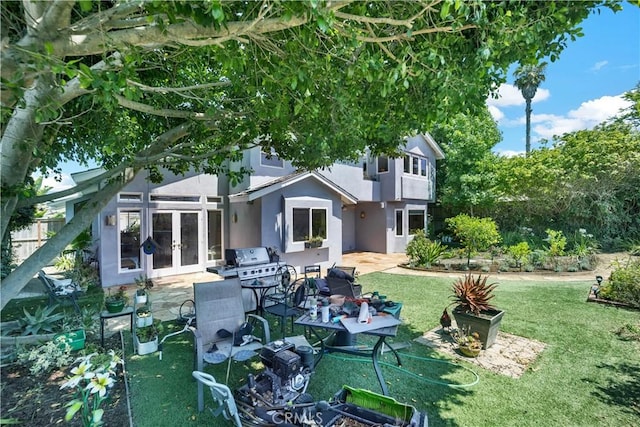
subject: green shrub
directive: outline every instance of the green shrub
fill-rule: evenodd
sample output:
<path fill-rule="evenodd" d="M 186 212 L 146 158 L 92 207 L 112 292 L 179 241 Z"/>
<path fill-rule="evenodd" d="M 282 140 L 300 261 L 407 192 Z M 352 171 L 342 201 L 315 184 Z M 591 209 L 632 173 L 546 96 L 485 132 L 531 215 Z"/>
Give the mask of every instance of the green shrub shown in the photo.
<path fill-rule="evenodd" d="M 607 282 L 600 290 L 600 294 L 603 298 L 625 303 L 635 307 L 640 308 L 640 260 L 633 260 L 629 259 L 625 266 L 618 262 L 614 262 L 614 268 Z"/>
<path fill-rule="evenodd" d="M 513 258 L 517 267 L 521 269 L 523 260 L 527 259 L 531 253 L 531 250 L 527 242 L 521 242 L 515 245 L 507 247 L 507 254 Z"/>
<path fill-rule="evenodd" d="M 434 242 L 427 239 L 423 230 L 418 230 L 411 242 L 407 243 L 406 253 L 409 258 L 411 264 L 420 266 L 429 267 L 437 262 L 448 249 L 439 242 Z"/>
<path fill-rule="evenodd" d="M 38 306 L 33 314 L 29 313 L 26 308 L 23 307 L 24 316 L 18 319 L 18 325 L 13 328 L 4 328 L 2 335 L 11 335 L 17 332 L 22 336 L 46 334 L 61 330 L 61 322 L 64 317 L 64 313 L 53 313 L 58 309 L 59 305 L 47 306 Z"/>
<path fill-rule="evenodd" d="M 556 257 L 561 256 L 565 254 L 565 249 L 567 242 L 566 238 L 561 231 L 551 230 L 553 229 L 546 229 L 547 236 L 545 240 L 548 244 L 547 253 L 552 257 Z"/>
<path fill-rule="evenodd" d="M 495 244 L 499 243 L 501 238 L 495 221 L 491 218 L 480 218 L 474 217 L 464 214 L 460 214 L 456 216 L 445 220 L 449 227 L 460 241 L 466 252 L 467 260 L 467 267 L 470 263 L 470 259 L 473 253 L 486 250 Z"/>
<path fill-rule="evenodd" d="M 530 255 L 529 256 L 529 260 L 532 265 L 539 268 L 544 268 L 544 267 L 547 262 L 548 258 L 548 254 L 546 250 L 541 249 L 537 249 L 533 251 L 532 251 Z"/>

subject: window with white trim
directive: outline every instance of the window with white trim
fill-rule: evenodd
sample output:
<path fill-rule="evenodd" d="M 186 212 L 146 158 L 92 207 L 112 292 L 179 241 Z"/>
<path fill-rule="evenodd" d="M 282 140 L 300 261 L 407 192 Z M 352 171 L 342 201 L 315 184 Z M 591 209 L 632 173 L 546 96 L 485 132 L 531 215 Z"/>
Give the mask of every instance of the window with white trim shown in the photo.
<path fill-rule="evenodd" d="M 404 157 L 404 173 L 407 174 L 426 177 L 428 169 L 428 159 L 424 157 L 411 154 L 406 154 Z"/>
<path fill-rule="evenodd" d="M 398 236 L 402 236 L 404 235 L 403 228 L 403 210 L 395 210 L 395 235 Z"/>
<path fill-rule="evenodd" d="M 223 260 L 222 253 L 222 224 L 223 210 L 207 210 L 207 261 Z"/>
<path fill-rule="evenodd" d="M 413 235 L 419 230 L 425 230 L 426 222 L 425 223 L 426 218 L 426 214 L 424 210 L 408 210 L 408 223 L 409 235 Z"/>
<path fill-rule="evenodd" d="M 389 160 L 387 156 L 382 155 L 377 157 L 377 163 L 378 173 L 384 173 L 389 171 Z"/>
<path fill-rule="evenodd" d="M 292 238 L 293 242 L 302 242 L 308 240 L 309 238 L 319 236 L 326 240 L 327 234 L 327 208 L 293 208 L 292 213 L 292 218 L 293 222 L 292 227 Z"/>
<path fill-rule="evenodd" d="M 121 192 L 123 193 L 118 193 L 118 201 L 121 202 L 142 202 L 142 193 L 131 193 Z"/>
<path fill-rule="evenodd" d="M 120 270 L 136 270 L 140 268 L 141 250 L 141 210 L 120 210 L 118 215 L 119 243 L 119 250 Z"/>

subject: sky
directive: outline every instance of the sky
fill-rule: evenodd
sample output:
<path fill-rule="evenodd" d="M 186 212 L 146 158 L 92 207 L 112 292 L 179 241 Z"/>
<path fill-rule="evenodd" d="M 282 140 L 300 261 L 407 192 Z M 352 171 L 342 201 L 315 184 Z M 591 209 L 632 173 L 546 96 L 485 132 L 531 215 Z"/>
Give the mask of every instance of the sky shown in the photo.
<path fill-rule="evenodd" d="M 569 43 L 556 62 L 547 61 L 545 77 L 532 101 L 531 132 L 531 150 L 541 147 L 540 139 L 551 140 L 553 136 L 584 129 L 589 129 L 611 117 L 628 104 L 620 95 L 633 89 L 640 81 L 640 7 L 624 2 L 623 10 L 615 14 L 608 9 L 602 9 L 600 14 L 592 13 L 582 24 L 584 36 Z M 487 99 L 487 104 L 502 133 L 502 141 L 494 147 L 493 151 L 508 156 L 524 153 L 526 136 L 525 125 L 525 101 L 520 92 L 514 85 L 514 66 L 509 70 L 507 82 L 499 88 L 500 99 Z"/>
<path fill-rule="evenodd" d="M 633 89 L 640 81 L 640 7 L 624 2 L 622 11 L 615 14 L 608 9 L 603 9 L 598 13 L 592 13 L 582 24 L 584 36 L 569 42 L 557 61 L 548 63 L 545 73 L 545 81 L 541 83 L 532 102 L 531 149 L 539 148 L 541 139 L 551 140 L 552 136 L 584 129 L 589 129 L 615 115 L 620 109 L 627 105 L 620 95 Z M 525 153 L 525 101 L 520 92 L 513 84 L 515 65 L 508 72 L 507 83 L 499 87 L 500 99 L 487 99 L 487 104 L 502 133 L 503 140 L 493 148 L 494 152 L 508 156 Z M 63 166 L 62 182 L 57 182 L 52 178 L 45 178 L 44 184 L 58 190 L 74 185 L 69 174 L 86 169 L 75 163 L 68 163 Z"/>

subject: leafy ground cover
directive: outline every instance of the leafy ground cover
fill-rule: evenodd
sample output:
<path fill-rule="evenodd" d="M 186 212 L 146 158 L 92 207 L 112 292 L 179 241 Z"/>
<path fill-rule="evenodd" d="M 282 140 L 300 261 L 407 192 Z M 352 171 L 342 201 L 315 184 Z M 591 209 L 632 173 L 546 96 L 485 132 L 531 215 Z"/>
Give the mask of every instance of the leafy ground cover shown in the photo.
<path fill-rule="evenodd" d="M 45 374 L 36 376 L 32 375 L 26 367 L 15 364 L 2 367 L 0 374 L 2 387 L 1 392 L 1 411 L 3 420 L 16 420 L 19 425 L 36 427 L 58 425 L 83 426 L 78 416 L 68 423 L 64 421 L 66 410 L 65 404 L 72 399 L 72 394 L 67 390 L 61 390 L 60 387 L 70 375 L 70 366 Z M 121 427 L 129 425 L 126 389 L 122 370 L 119 370 L 117 380 L 110 390 L 108 399 L 105 406 L 105 426 Z M 105 348 L 121 349 L 120 336 L 117 334 L 105 340 Z"/>
<path fill-rule="evenodd" d="M 444 355 L 411 341 L 437 325 L 442 309 L 449 304 L 451 279 L 447 278 L 371 273 L 359 277 L 365 291 L 376 290 L 394 300 L 403 302 L 402 316 L 404 321 L 395 342 L 412 342 L 412 347 L 403 350 L 403 367 L 393 367 L 393 358 L 385 353 L 383 370 L 391 395 L 400 401 L 410 403 L 427 412 L 431 426 L 476 426 L 499 425 L 537 426 L 541 425 L 600 426 L 635 425 L 640 415 L 640 381 L 636 374 L 640 369 L 640 342 L 626 331 L 637 331 L 640 326 L 640 312 L 586 303 L 590 282 L 504 281 L 496 291 L 495 305 L 506 311 L 502 331 L 544 342 L 548 346 L 538 359 L 521 378 L 515 379 L 499 375 L 465 363 L 450 362 Z M 127 364 L 130 375 L 134 423 L 138 426 L 173 425 L 225 425 L 225 420 L 215 418 L 208 412 L 196 412 L 196 386 L 191 377 L 193 358 L 191 337 L 186 333 L 165 342 L 162 361 L 157 355 L 131 356 Z M 325 356 L 317 368 L 308 391 L 317 399 L 328 399 L 345 384 L 380 391 L 369 360 L 332 354 Z M 233 363 L 229 386 L 234 388 L 242 384 L 248 373 L 261 369 L 258 362 L 246 364 Z M 219 379 L 224 379 L 225 365 L 206 368 Z M 180 326 L 168 324 L 167 333 Z M 358 344 L 367 344 L 366 339 L 360 337 Z"/>

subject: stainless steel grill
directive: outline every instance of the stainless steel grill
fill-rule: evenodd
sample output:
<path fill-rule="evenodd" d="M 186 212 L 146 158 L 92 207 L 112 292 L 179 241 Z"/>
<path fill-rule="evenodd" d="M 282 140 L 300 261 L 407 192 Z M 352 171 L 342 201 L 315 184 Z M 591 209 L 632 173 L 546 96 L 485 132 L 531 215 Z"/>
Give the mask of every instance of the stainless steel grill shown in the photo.
<path fill-rule="evenodd" d="M 215 273 L 225 278 L 239 277 L 243 284 L 256 280 L 273 280 L 279 266 L 283 264 L 279 262 L 271 262 L 269 254 L 266 247 L 255 247 L 251 248 L 231 249 L 225 250 L 225 254 L 226 266 L 210 267 L 206 270 Z"/>

